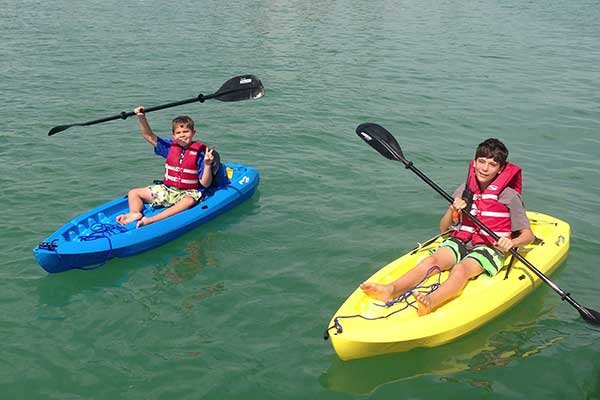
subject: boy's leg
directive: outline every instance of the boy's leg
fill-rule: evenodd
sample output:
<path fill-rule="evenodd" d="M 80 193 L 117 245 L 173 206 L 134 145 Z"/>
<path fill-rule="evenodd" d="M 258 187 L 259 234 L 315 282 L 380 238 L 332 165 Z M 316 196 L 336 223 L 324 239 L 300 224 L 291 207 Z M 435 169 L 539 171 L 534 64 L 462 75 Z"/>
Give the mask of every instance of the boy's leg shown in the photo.
<path fill-rule="evenodd" d="M 428 277 L 437 271 L 436 270 L 430 271 L 433 266 L 437 266 L 442 270 L 446 270 L 452 267 L 455 263 L 456 259 L 453 251 L 446 247 L 439 248 L 431 255 L 422 260 L 418 265 L 410 270 L 405 274 L 395 281 L 389 284 L 380 284 L 369 282 L 362 283 L 360 287 L 368 296 L 385 302 L 390 301 L 414 286 L 424 279 L 426 274 L 429 272 Z"/>
<path fill-rule="evenodd" d="M 131 222 L 136 221 L 142 218 L 142 211 L 145 203 L 152 203 L 152 193 L 148 187 L 142 187 L 133 189 L 128 192 L 128 197 L 129 213 L 116 216 L 116 220 L 120 225 L 125 225 Z"/>
<path fill-rule="evenodd" d="M 481 274 L 484 270 L 478 262 L 470 258 L 466 258 L 453 267 L 446 281 L 440 285 L 438 289 L 428 295 L 424 295 L 420 293 L 413 293 L 414 297 L 418 304 L 417 314 L 421 316 L 429 313 L 433 311 L 441 305 L 459 295 L 469 280 Z"/>
<path fill-rule="evenodd" d="M 180 200 L 172 206 L 165 209 L 158 214 L 152 217 L 141 217 L 138 222 L 136 226 L 138 228 L 167 218 L 178 213 L 190 208 L 195 205 L 197 201 L 193 197 L 185 196 Z"/>

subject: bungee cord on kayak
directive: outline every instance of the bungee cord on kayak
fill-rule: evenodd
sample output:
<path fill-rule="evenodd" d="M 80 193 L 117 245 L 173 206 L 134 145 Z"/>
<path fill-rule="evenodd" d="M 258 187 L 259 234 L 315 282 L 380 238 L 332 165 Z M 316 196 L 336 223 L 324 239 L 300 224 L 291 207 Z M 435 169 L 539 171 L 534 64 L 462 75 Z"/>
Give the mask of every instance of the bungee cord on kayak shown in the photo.
<path fill-rule="evenodd" d="M 80 267 L 77 269 L 88 270 L 92 270 L 100 267 L 104 265 L 110 258 L 112 253 L 113 247 L 110 237 L 112 235 L 128 232 L 125 227 L 116 224 L 112 224 L 96 223 L 90 227 L 92 233 L 88 235 L 80 236 L 80 241 L 90 241 L 99 239 L 104 238 L 108 240 L 109 249 L 104 260 L 100 263 L 94 266 L 90 267 Z"/>
<path fill-rule="evenodd" d="M 385 302 L 385 306 L 386 307 L 390 307 L 398 303 L 406 302 L 406 303 L 414 308 L 416 308 L 413 304 L 415 302 L 408 302 L 407 298 L 411 296 L 413 292 L 417 290 L 418 292 L 423 293 L 427 295 L 438 289 L 441 283 L 441 269 L 437 266 L 432 266 L 427 272 L 423 279 L 413 288 L 408 290 L 401 295 L 395 299 L 390 301 Z M 430 285 L 422 285 L 429 277 L 434 270 L 437 270 L 437 282 Z M 382 305 L 375 303 L 378 306 L 384 307 L 384 305 Z"/>
<path fill-rule="evenodd" d="M 332 326 L 328 327 L 323 337 L 326 341 L 329 337 L 329 331 L 334 328 L 338 334 L 343 332 L 343 328 L 339 320 L 342 319 L 359 318 L 370 321 L 385 319 L 393 315 L 405 310 L 410 307 L 416 309 L 418 308 L 414 305 L 415 301 L 409 301 L 409 299 L 415 291 L 427 295 L 437 290 L 441 283 L 441 269 L 437 266 L 432 266 L 427 272 L 423 278 L 419 283 L 396 298 L 383 304 L 373 303 L 375 305 L 379 307 L 388 307 L 388 308 L 400 303 L 404 303 L 403 307 L 385 315 L 376 317 L 369 317 L 359 314 L 340 316 L 334 317 Z M 437 271 L 437 281 L 429 285 L 422 285 L 436 269 Z"/>
<path fill-rule="evenodd" d="M 108 240 L 109 251 L 102 262 L 92 267 L 72 267 L 77 269 L 90 270 L 99 268 L 105 264 L 110 258 L 112 251 L 112 241 L 110 240 L 110 236 L 127 232 L 127 228 L 120 225 L 111 224 L 95 223 L 89 229 L 93 232 L 88 235 L 82 235 L 78 237 L 81 242 L 88 242 L 93 240 L 104 239 Z M 61 256 L 57 250 L 59 244 L 55 243 L 59 240 L 55 239 L 50 242 L 40 242 L 38 245 L 38 249 L 51 251 L 55 253 L 60 260 Z"/>
<path fill-rule="evenodd" d="M 95 266 L 89 267 L 72 267 L 75 268 L 85 270 L 92 270 L 100 267 L 105 264 L 110 258 L 113 248 L 110 236 L 127 232 L 125 227 L 115 224 L 94 223 L 89 229 L 93 232 L 87 235 L 80 235 L 78 239 L 82 242 L 92 241 L 104 238 L 108 240 L 109 250 L 104 260 Z M 60 260 L 61 257 L 57 249 L 59 245 L 57 243 L 58 239 L 55 239 L 50 242 L 40 242 L 38 245 L 38 249 L 51 251 L 55 253 Z"/>
<path fill-rule="evenodd" d="M 124 233 L 128 230 L 122 226 L 116 224 L 112 224 L 96 223 L 89 228 L 93 232 L 88 235 L 80 236 L 80 241 L 85 241 L 96 240 L 102 238 L 106 238 L 110 241 L 109 236 L 120 233 Z"/>
<path fill-rule="evenodd" d="M 48 250 L 51 251 L 55 251 L 57 246 L 59 246 L 55 243 L 59 240 L 57 239 L 55 239 L 50 242 L 45 241 L 39 242 L 38 247 L 38 249 Z"/>

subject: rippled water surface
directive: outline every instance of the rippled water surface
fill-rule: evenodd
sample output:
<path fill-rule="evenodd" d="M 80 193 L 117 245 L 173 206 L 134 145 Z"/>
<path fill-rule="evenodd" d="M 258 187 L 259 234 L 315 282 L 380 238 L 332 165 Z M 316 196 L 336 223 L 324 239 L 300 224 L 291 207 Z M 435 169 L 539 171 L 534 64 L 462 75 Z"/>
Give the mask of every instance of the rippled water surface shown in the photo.
<path fill-rule="evenodd" d="M 449 192 L 459 183 L 476 144 L 488 137 L 500 137 L 509 147 L 512 161 L 524 167 L 526 206 L 568 221 L 573 229 L 569 258 L 551 278 L 583 305 L 600 310 L 598 257 L 600 252 L 598 171 L 600 167 L 600 5 L 592 0 L 522 2 L 514 0 L 446 1 L 177 1 L 0 1 L 0 132 L 4 217 L 0 222 L 1 269 L 0 314 L 0 391 L 12 399 L 82 399 L 315 398 L 332 399 L 463 398 L 467 399 L 600 398 L 600 331 L 589 326 L 548 287 L 542 287 L 509 312 L 468 336 L 441 347 L 346 363 L 339 361 L 322 333 L 334 312 L 363 279 L 434 233 L 446 201 L 397 163 L 384 159 L 355 136 L 354 129 L 362 122 L 379 122 L 395 135 L 409 160 Z M 197 121 L 199 138 L 216 145 L 224 160 L 256 166 L 262 176 L 259 190 L 249 202 L 173 242 L 142 255 L 111 261 L 101 269 L 49 275 L 33 259 L 32 247 L 74 216 L 160 177 L 163 165 L 139 134 L 135 119 L 70 129 L 48 138 L 52 126 L 91 120 L 128 111 L 139 104 L 150 106 L 212 93 L 232 76 L 253 73 L 263 81 L 268 94 L 261 100 L 226 104 L 214 100 L 148 114 L 153 128 L 165 135 L 175 114 L 189 114 Z"/>

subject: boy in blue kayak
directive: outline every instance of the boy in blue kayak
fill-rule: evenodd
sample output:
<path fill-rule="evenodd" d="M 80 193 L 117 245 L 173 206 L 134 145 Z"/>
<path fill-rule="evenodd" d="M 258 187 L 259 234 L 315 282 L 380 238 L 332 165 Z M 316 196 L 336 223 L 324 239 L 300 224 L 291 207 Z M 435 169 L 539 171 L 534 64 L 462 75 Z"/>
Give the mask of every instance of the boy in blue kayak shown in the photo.
<path fill-rule="evenodd" d="M 453 231 L 434 253 L 421 261 L 417 266 L 395 281 L 389 284 L 381 284 L 366 282 L 359 286 L 369 296 L 385 302 L 393 300 L 418 284 L 423 278 L 436 272 L 436 266 L 443 271 L 451 269 L 448 279 L 428 296 L 413 290 L 412 294 L 417 303 L 417 313 L 421 316 L 430 313 L 445 303 L 459 295 L 469 280 L 483 273 L 493 276 L 502 268 L 506 252 L 513 248 L 531 243 L 535 239 L 520 195 L 522 185 L 521 168 L 507 161 L 508 151 L 504 144 L 497 139 L 489 138 L 477 146 L 474 160 L 469 165 L 467 183 L 459 186 L 454 193 L 454 201 L 440 220 L 440 228 L 442 232 L 452 229 Z M 470 219 L 460 215 L 463 210 L 468 211 L 500 237 L 496 243 L 485 231 L 479 229 Z"/>
<path fill-rule="evenodd" d="M 202 199 L 207 189 L 212 186 L 223 186 L 227 184 L 227 178 L 225 168 L 221 165 L 218 153 L 201 142 L 192 140 L 195 134 L 194 121 L 188 116 L 175 117 L 172 122 L 172 139 L 164 139 L 154 134 L 146 118 L 143 107 L 139 106 L 134 111 L 138 117 L 141 133 L 145 140 L 153 146 L 155 154 L 166 158 L 164 179 L 163 183 L 133 189 L 128 192 L 129 213 L 116 216 L 116 221 L 123 226 L 137 220 L 136 228 L 162 220 L 190 208 Z M 151 217 L 144 216 L 142 212 L 145 203 L 150 204 L 154 207 L 166 207 L 163 211 Z"/>

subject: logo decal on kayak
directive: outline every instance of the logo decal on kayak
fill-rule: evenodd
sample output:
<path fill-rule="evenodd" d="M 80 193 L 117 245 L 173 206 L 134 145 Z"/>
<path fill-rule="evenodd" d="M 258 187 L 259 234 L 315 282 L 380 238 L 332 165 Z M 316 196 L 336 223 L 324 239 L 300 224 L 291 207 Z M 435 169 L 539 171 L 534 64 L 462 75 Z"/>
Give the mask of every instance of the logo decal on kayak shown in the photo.
<path fill-rule="evenodd" d="M 248 183 L 250 180 L 250 178 L 248 176 L 244 176 L 240 181 L 237 182 L 241 185 Z"/>
<path fill-rule="evenodd" d="M 240 80 L 240 84 L 245 84 L 253 82 L 251 78 L 241 78 Z"/>
<path fill-rule="evenodd" d="M 364 132 L 360 132 L 360 133 L 363 137 L 365 140 L 369 141 L 373 140 L 371 139 L 373 138 Z"/>

